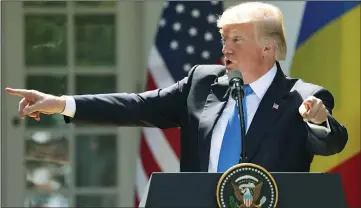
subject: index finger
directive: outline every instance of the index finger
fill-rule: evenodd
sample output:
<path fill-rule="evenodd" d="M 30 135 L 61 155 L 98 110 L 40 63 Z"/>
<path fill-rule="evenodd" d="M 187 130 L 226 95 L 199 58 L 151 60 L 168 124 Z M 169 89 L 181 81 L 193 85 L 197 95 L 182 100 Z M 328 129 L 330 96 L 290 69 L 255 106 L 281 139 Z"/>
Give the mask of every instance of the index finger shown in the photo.
<path fill-rule="evenodd" d="M 23 97 L 28 96 L 32 94 L 30 91 L 31 90 L 22 89 L 18 89 L 6 88 L 6 92 L 12 95 L 20 96 Z"/>
<path fill-rule="evenodd" d="M 314 101 L 313 97 L 311 96 L 309 97 L 308 97 L 302 102 L 309 105 L 312 105 Z"/>

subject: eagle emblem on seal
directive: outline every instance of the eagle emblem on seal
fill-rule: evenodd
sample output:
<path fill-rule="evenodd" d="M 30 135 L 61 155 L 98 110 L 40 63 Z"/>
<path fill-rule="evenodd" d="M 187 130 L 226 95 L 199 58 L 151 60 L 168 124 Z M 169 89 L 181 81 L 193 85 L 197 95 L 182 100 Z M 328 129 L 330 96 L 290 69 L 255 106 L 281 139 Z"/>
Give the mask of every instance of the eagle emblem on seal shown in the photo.
<path fill-rule="evenodd" d="M 239 185 L 234 184 L 236 183 L 232 183 L 232 186 L 234 191 L 234 195 L 240 204 L 237 208 L 261 208 L 262 206 L 266 201 L 266 197 L 262 197 L 259 202 L 260 203 L 256 204 L 260 197 L 263 184 L 263 182 L 261 181 L 256 183 L 250 182 L 253 180 L 246 180 L 251 176 L 245 176 L 238 179 L 247 183 L 242 183 Z"/>

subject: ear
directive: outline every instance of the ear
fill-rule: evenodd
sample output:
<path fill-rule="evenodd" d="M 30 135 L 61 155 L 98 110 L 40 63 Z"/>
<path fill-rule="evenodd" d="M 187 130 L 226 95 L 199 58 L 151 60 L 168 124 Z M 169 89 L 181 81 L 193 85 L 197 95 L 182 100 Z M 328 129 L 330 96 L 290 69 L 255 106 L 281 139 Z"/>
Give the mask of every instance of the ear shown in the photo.
<path fill-rule="evenodd" d="M 269 45 L 267 45 L 263 47 L 263 53 L 267 53 L 271 50 L 271 46 Z"/>
<path fill-rule="evenodd" d="M 263 57 L 266 57 L 271 55 L 272 56 L 275 52 L 275 41 L 270 40 L 266 40 L 268 41 L 265 41 L 262 50 L 263 48 L 262 53 Z"/>

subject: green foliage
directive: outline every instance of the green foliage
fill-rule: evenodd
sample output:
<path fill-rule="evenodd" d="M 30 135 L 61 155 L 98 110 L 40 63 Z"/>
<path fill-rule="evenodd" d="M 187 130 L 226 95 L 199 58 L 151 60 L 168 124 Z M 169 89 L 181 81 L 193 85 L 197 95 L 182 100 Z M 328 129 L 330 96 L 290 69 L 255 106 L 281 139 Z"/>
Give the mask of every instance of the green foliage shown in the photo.
<path fill-rule="evenodd" d="M 66 15 L 47 15 L 33 14 L 29 14 L 25 16 L 25 60 L 27 66 L 66 66 L 67 59 L 66 55 L 67 51 L 66 24 Z"/>
<path fill-rule="evenodd" d="M 76 55 L 76 64 L 79 65 L 85 66 L 89 65 L 94 66 L 94 65 L 109 66 L 115 65 L 116 55 L 115 48 L 116 44 L 115 37 L 116 33 L 115 28 L 115 15 L 108 15 L 103 14 L 99 15 L 75 15 L 75 25 Z"/>
<path fill-rule="evenodd" d="M 76 65 L 85 66 L 114 66 L 116 58 L 116 39 L 115 14 L 77 14 L 73 16 L 75 25 L 71 37 L 68 37 L 68 31 L 69 27 L 66 15 L 60 14 L 27 14 L 25 17 L 25 59 L 27 66 L 68 66 L 68 47 L 69 38 L 74 39 L 75 61 Z"/>
<path fill-rule="evenodd" d="M 229 204 L 230 208 L 237 208 L 238 206 L 238 204 L 232 195 L 231 197 L 230 195 L 229 200 Z"/>

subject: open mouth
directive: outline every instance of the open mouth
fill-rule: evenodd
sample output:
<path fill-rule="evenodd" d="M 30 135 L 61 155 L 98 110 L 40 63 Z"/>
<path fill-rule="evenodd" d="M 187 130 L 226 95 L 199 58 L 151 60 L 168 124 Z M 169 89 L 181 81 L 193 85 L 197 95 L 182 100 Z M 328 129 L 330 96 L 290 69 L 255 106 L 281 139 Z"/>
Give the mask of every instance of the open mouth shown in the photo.
<path fill-rule="evenodd" d="M 230 60 L 226 58 L 225 61 L 225 66 L 228 67 L 234 63 Z"/>
<path fill-rule="evenodd" d="M 227 59 L 226 61 L 226 65 L 228 65 L 232 64 L 232 61 L 231 61 Z"/>

